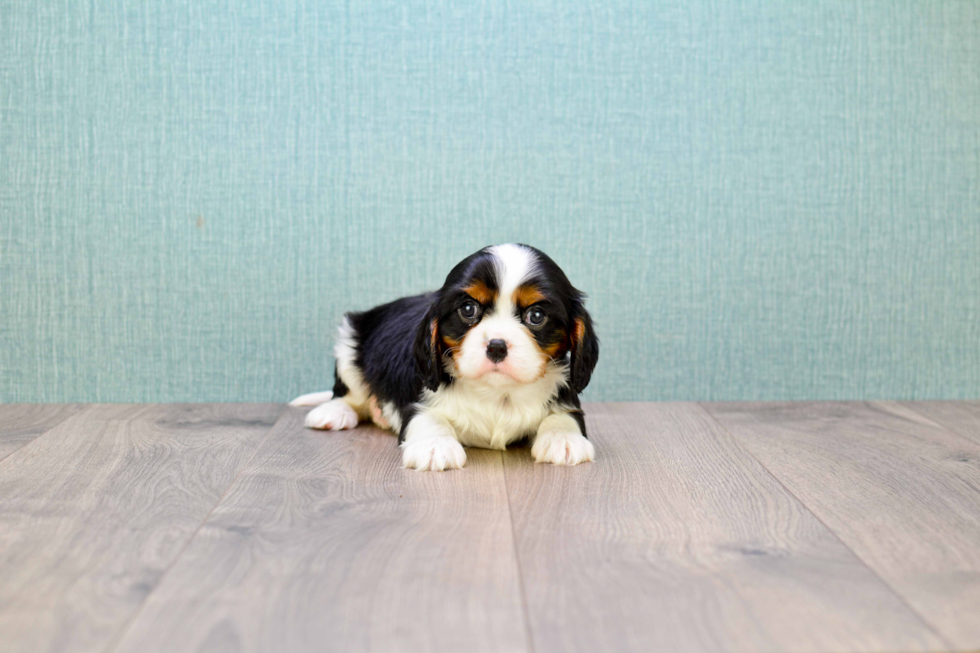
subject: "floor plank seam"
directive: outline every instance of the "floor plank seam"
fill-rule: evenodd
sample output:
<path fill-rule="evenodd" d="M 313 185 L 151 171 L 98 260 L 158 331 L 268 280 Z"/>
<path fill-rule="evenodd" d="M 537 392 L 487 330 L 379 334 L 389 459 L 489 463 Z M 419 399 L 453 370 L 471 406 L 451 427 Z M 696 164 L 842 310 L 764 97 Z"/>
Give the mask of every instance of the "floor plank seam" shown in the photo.
<path fill-rule="evenodd" d="M 66 416 L 64 419 L 60 420 L 42 432 L 26 441 L 19 446 L 0 457 L 0 466 L 9 458 L 22 450 L 29 445 L 39 440 L 47 435 L 58 427 L 61 426 L 70 420 L 86 413 L 89 408 L 84 408 L 77 412 Z"/>
<path fill-rule="evenodd" d="M 254 451 L 243 464 L 233 480 L 225 489 L 204 518 L 198 525 L 177 554 L 158 579 L 152 590 L 148 592 L 132 615 L 120 628 L 115 637 L 111 639 L 104 651 L 112 651 L 117 650 L 153 595 L 162 584 L 167 576 L 175 567 L 205 525 L 241 478 L 265 442 L 271 435 L 287 407 L 286 403 L 282 404 L 275 420 L 269 426 L 268 432 L 257 442 Z"/>
<path fill-rule="evenodd" d="M 58 424 L 38 435 L 27 442 L 25 442 L 16 448 L 2 456 L 0 456 L 0 465 L 2 465 L 7 459 L 16 454 L 32 443 L 43 437 L 55 428 L 65 422 L 59 422 Z"/>
<path fill-rule="evenodd" d="M 907 402 L 897 402 L 898 404 L 914 413 L 937 428 L 954 436 L 966 442 L 972 446 L 977 446 L 977 442 L 970 438 L 960 433 L 956 430 L 939 422 L 918 410 L 917 410 Z"/>
<path fill-rule="evenodd" d="M 875 577 L 902 603 L 914 614 L 918 617 L 923 626 L 935 634 L 945 647 L 944 651 L 952 651 L 958 649 L 928 620 L 893 586 L 872 567 L 856 552 L 817 514 L 794 492 L 743 444 L 739 438 L 733 433 L 704 406 L 702 401 L 695 403 L 708 418 L 732 438 L 734 443 L 748 456 L 754 461 L 810 514 L 845 548 Z"/>
<path fill-rule="evenodd" d="M 531 627 L 530 614 L 525 589 L 523 572 L 517 544 L 517 539 L 510 493 L 507 478 L 506 462 L 503 452 L 500 452 L 501 466 L 501 471 L 503 478 L 505 494 L 507 501 L 508 514 L 511 527 L 511 532 L 512 546 L 518 577 L 518 582 L 521 604 L 524 615 L 525 636 L 526 634 L 528 653 L 534 653 L 534 648 Z"/>

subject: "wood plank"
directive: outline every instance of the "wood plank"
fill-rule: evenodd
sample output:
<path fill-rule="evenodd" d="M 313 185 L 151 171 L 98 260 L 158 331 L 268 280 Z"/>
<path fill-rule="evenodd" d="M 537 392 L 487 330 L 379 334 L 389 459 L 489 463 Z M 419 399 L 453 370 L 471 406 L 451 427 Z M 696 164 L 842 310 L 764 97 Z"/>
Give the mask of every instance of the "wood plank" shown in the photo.
<path fill-rule="evenodd" d="M 500 452 L 468 450 L 468 466 L 459 472 L 431 473 L 402 470 L 395 437 L 367 425 L 351 431 L 327 433 L 303 428 L 304 409 L 288 409 L 257 455 L 152 596 L 119 645 L 117 651 L 322 651 L 526 651 L 526 637 Z"/>
<path fill-rule="evenodd" d="M 157 583 L 269 431 L 281 405 L 94 406 L 70 418 L 0 462 L 0 629 L 5 653 L 17 652 L 103 650 Z"/>
<path fill-rule="evenodd" d="M 707 404 L 707 409 L 787 487 L 917 611 L 957 648 L 980 648 L 980 446 L 939 427 L 908 408 L 896 403 L 739 404 Z"/>
<path fill-rule="evenodd" d="M 945 643 L 696 404 L 591 404 L 586 407 L 588 427 L 597 449 L 597 462 L 569 468 L 530 464 L 528 451 L 509 452 L 504 461 L 514 520 L 514 530 L 535 651 L 798 651 L 923 650 L 944 648 Z"/>
<path fill-rule="evenodd" d="M 903 402 L 903 404 L 955 433 L 980 445 L 980 401 L 922 401 L 920 402 Z"/>
<path fill-rule="evenodd" d="M 0 404 L 0 462 L 15 451 L 73 415 L 77 414 L 83 407 L 78 404 Z"/>

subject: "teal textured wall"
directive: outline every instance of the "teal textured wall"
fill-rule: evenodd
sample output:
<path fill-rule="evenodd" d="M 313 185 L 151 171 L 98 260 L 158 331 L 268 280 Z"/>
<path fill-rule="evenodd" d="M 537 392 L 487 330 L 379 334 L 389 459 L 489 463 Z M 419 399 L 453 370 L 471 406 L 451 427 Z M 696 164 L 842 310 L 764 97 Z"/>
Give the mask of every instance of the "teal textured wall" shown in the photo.
<path fill-rule="evenodd" d="M 587 293 L 605 348 L 588 399 L 962 398 L 980 396 L 980 1 L 907 1 L 471 2 L 266 0 L 50 1 L 0 0 L 0 401 L 279 400 L 328 386 L 332 329 L 342 312 L 437 286 L 457 259 L 486 244 L 520 240 L 546 249 Z"/>

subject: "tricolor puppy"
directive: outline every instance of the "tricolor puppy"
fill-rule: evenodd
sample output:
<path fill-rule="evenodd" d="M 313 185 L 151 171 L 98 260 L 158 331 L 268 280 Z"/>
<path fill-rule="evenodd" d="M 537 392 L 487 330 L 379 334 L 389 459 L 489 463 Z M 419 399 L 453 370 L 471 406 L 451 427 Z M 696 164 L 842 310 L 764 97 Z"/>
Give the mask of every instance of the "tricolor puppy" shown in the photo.
<path fill-rule="evenodd" d="M 398 433 L 405 467 L 421 470 L 460 469 L 466 462 L 465 446 L 503 450 L 512 441 L 533 437 L 531 453 L 535 461 L 569 466 L 594 459 L 594 447 L 588 440 L 578 394 L 586 387 L 598 358 L 599 344 L 583 302 L 585 296 L 573 287 L 561 269 L 544 253 L 527 245 L 509 244 L 484 248 L 463 260 L 450 272 L 443 287 L 436 292 L 399 299 L 364 312 L 345 315 L 335 349 L 336 366 L 334 391 L 299 396 L 291 405 L 317 405 L 306 417 L 307 427 L 333 430 L 350 429 L 364 419 Z"/>

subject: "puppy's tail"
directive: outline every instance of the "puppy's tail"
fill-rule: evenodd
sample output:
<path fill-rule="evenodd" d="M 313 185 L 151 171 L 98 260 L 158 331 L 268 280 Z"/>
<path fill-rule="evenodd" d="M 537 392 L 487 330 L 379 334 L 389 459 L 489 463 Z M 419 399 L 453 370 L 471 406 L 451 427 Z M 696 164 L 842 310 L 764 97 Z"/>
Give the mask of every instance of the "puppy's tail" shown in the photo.
<path fill-rule="evenodd" d="M 316 392 L 302 395 L 289 402 L 289 406 L 316 406 L 330 401 L 333 397 L 333 391 L 325 391 L 323 392 Z"/>

